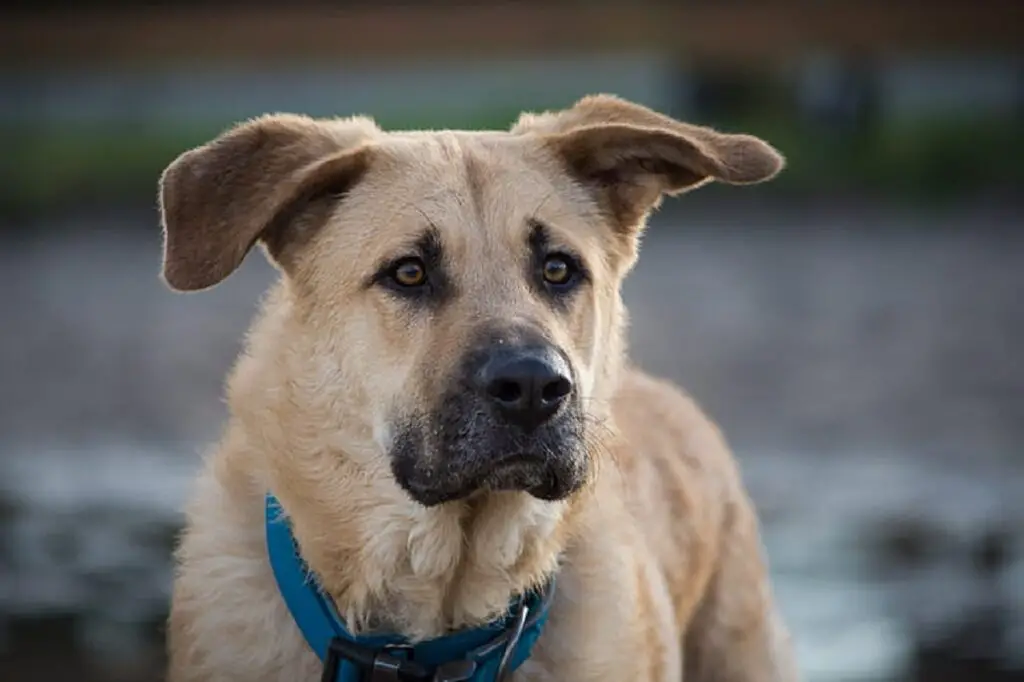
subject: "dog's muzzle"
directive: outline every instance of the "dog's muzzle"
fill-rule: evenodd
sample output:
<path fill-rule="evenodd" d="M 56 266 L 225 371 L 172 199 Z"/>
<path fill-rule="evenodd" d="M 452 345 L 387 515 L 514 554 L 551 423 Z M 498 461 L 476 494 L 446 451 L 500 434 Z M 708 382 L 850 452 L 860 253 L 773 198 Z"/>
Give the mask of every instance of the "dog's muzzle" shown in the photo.
<path fill-rule="evenodd" d="M 587 454 L 584 445 L 584 418 L 570 363 L 558 349 L 548 344 L 533 341 L 514 343 L 499 338 L 469 354 L 457 376 L 432 413 L 403 422 L 392 448 L 392 468 L 397 481 L 414 499 L 428 506 L 468 496 L 478 491 L 522 490 L 544 500 L 561 500 L 576 491 L 586 478 Z"/>

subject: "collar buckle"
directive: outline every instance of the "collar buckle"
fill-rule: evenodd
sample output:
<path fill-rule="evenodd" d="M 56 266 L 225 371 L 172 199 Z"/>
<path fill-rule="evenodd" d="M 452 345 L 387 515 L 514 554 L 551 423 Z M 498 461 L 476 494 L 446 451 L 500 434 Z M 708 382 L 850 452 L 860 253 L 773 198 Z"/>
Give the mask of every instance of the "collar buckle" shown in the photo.
<path fill-rule="evenodd" d="M 324 661 L 321 682 L 337 682 L 343 660 L 368 673 L 368 682 L 427 682 L 428 674 L 412 660 L 413 646 L 403 644 L 388 645 L 377 651 L 339 637 L 335 637 L 330 643 Z M 390 652 L 407 651 L 407 657 L 396 656 Z"/>
<path fill-rule="evenodd" d="M 412 647 L 404 645 L 389 645 L 374 655 L 369 672 L 369 682 L 402 682 L 400 675 L 403 661 L 389 652 L 396 650 L 408 650 L 411 659 Z"/>
<path fill-rule="evenodd" d="M 414 646 L 406 644 L 398 644 L 386 645 L 377 652 L 341 638 L 335 638 L 330 644 L 325 658 L 321 682 L 335 682 L 337 678 L 342 661 L 346 661 L 366 671 L 368 682 L 470 682 L 477 671 L 477 664 L 470 660 L 458 660 L 439 665 L 432 676 L 413 660 Z M 405 657 L 396 656 L 391 652 L 406 651 Z"/>

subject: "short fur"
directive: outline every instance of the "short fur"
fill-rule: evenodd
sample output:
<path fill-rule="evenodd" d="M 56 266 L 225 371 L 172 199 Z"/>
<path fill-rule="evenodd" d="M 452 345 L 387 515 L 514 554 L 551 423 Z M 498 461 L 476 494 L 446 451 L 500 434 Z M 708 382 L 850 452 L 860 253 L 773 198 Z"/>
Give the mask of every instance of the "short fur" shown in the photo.
<path fill-rule="evenodd" d="M 687 395 L 629 366 L 625 359 L 620 284 L 634 262 L 646 217 L 662 198 L 715 180 L 739 185 L 770 180 L 783 166 L 782 156 L 760 139 L 688 125 L 609 95 L 586 97 L 565 111 L 523 115 L 510 132 L 383 132 L 368 118 L 317 120 L 295 115 L 269 115 L 240 125 L 172 162 L 160 181 L 165 241 L 164 279 L 175 290 L 199 290 L 215 285 L 238 267 L 250 247 L 259 242 L 283 275 L 268 296 L 228 384 L 229 423 L 198 479 L 179 548 L 169 628 L 171 682 L 291 682 L 318 679 L 319 667 L 277 593 L 264 546 L 262 506 L 265 493 L 272 490 L 289 514 L 301 552 L 353 630 L 384 628 L 419 640 L 488 621 L 504 610 L 511 597 L 558 573 L 559 587 L 548 625 L 530 658 L 514 676 L 515 681 L 611 680 L 713 682 L 787 682 L 797 679 L 788 638 L 773 606 L 755 513 L 722 435 Z M 472 384 L 472 357 L 524 339 L 558 353 L 570 370 L 574 393 L 557 419 L 528 435 L 496 418 Z M 560 293 L 539 278 L 535 260 L 551 252 L 576 254 L 583 268 L 573 290 Z M 386 264 L 426 249 L 431 285 L 414 295 L 394 287 Z"/>

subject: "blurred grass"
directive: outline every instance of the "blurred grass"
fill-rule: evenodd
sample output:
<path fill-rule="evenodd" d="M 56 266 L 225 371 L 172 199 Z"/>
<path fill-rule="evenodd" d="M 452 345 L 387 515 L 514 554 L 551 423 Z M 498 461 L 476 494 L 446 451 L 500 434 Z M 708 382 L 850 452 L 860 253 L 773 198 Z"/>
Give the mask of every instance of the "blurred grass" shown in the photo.
<path fill-rule="evenodd" d="M 810 125 L 798 126 L 789 121 L 753 120 L 736 122 L 730 129 L 755 133 L 769 140 L 788 156 L 788 168 L 776 183 L 776 187 L 813 192 L 857 191 L 924 200 L 970 195 L 988 191 L 1012 191 L 1024 182 L 1024 167 L 1015 161 L 1024 151 L 1024 125 L 1008 117 L 982 120 L 933 119 L 892 121 L 884 123 L 870 131 L 834 132 Z"/>
<path fill-rule="evenodd" d="M 1009 191 L 1024 184 L 1024 166 L 1016 160 L 1024 156 L 1024 126 L 1012 119 L 978 120 L 945 119 L 887 122 L 869 131 L 843 132 L 789 118 L 761 116 L 715 122 L 720 129 L 753 133 L 768 139 L 788 156 L 788 169 L 770 188 L 780 192 L 862 192 L 921 200 L 963 196 L 992 189 Z M 157 180 L 162 169 L 178 154 L 215 136 L 228 125 L 224 122 L 173 126 L 99 124 L 56 127 L 36 123 L 0 126 L 0 143 L 5 151 L 0 160 L 0 211 L 30 214 L 92 204 L 155 202 Z M 507 128 L 519 112 L 479 112 L 461 117 L 380 117 L 379 122 L 386 128 Z"/>

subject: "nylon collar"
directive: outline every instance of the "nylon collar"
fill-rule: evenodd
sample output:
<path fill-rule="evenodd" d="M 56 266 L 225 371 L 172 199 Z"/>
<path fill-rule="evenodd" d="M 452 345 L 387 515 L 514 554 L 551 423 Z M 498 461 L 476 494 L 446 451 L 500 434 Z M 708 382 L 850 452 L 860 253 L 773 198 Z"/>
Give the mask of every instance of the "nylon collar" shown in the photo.
<path fill-rule="evenodd" d="M 500 682 L 527 659 L 546 622 L 555 587 L 554 577 L 541 589 L 513 599 L 506 615 L 480 628 L 462 630 L 441 637 L 412 644 L 400 635 L 352 635 L 299 554 L 291 529 L 276 498 L 268 493 L 265 504 L 267 549 L 271 566 L 281 595 L 307 643 L 324 664 L 323 682 Z"/>

